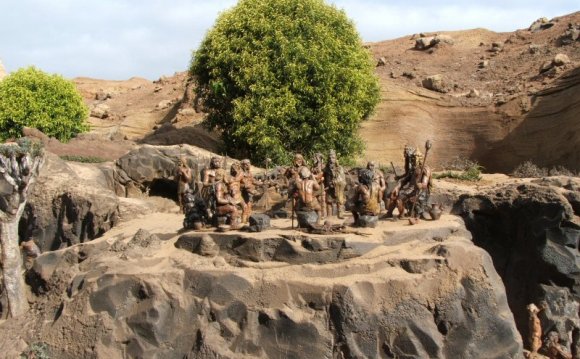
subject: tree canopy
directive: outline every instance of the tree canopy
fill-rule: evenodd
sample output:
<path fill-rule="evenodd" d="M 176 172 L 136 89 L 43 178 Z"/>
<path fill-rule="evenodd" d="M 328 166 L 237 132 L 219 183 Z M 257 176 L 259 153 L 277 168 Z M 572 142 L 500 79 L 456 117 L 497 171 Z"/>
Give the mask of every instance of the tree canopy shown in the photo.
<path fill-rule="evenodd" d="M 247 157 L 260 161 L 268 157 L 279 163 L 288 161 L 292 152 L 300 152 L 306 155 L 335 149 L 339 156 L 348 158 L 362 152 L 363 144 L 357 133 L 360 122 L 371 114 L 379 99 L 379 88 L 370 54 L 364 47 L 354 25 L 342 11 L 319 0 L 240 0 L 236 6 L 220 15 L 191 60 L 190 73 L 197 81 L 197 95 L 207 113 L 205 123 L 209 128 L 221 130 L 228 154 Z"/>
<path fill-rule="evenodd" d="M 29 67 L 16 71 L 0 81 L 0 139 L 15 138 L 22 136 L 22 127 L 29 127 L 37 128 L 48 136 L 54 137 L 62 141 L 67 141 L 77 134 L 88 130 L 89 126 L 86 121 L 89 112 L 80 94 L 73 83 L 56 74 L 50 75 L 33 67 Z"/>

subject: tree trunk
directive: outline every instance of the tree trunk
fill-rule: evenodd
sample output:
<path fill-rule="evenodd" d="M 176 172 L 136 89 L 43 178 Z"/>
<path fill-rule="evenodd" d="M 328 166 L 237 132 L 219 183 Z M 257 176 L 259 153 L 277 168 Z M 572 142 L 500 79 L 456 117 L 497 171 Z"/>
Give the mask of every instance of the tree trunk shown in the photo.
<path fill-rule="evenodd" d="M 22 274 L 22 258 L 19 246 L 18 225 L 20 216 L 17 216 L 17 218 L 2 222 L 0 222 L 0 237 L 2 248 L 2 261 L 4 285 L 9 306 L 11 316 L 16 317 L 25 313 L 29 309 L 25 288 L 24 278 Z"/>

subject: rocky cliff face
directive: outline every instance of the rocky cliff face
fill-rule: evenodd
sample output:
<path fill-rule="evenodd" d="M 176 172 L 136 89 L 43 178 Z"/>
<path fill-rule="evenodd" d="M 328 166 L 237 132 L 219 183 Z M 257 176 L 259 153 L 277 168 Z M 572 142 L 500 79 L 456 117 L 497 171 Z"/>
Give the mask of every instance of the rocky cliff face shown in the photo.
<path fill-rule="evenodd" d="M 42 251 L 54 250 L 94 239 L 111 229 L 119 221 L 119 201 L 115 193 L 107 189 L 106 179 L 101 170 L 94 166 L 67 162 L 49 153 L 48 157 L 33 188 L 20 223 L 20 235 L 22 240 L 33 238 L 39 246 Z"/>
<path fill-rule="evenodd" d="M 454 212 L 464 217 L 467 227 L 473 235 L 474 242 L 489 252 L 493 259 L 495 267 L 505 283 L 509 304 L 521 333 L 528 333 L 528 319 L 526 304 L 547 302 L 547 309 L 540 313 L 544 334 L 555 329 L 560 335 L 561 341 L 576 358 L 580 356 L 580 320 L 578 308 L 580 307 L 580 253 L 579 249 L 580 233 L 580 182 L 577 178 L 559 177 L 552 177 L 509 186 L 492 188 L 477 195 L 464 195 L 454 208 Z"/>
<path fill-rule="evenodd" d="M 509 310 L 501 280 L 494 270 L 490 256 L 471 243 L 469 234 L 457 217 L 446 216 L 440 221 L 410 226 L 401 222 L 387 222 L 365 234 L 308 235 L 290 230 L 273 230 L 255 234 L 188 234 L 161 240 L 180 228 L 180 216 L 158 214 L 143 218 L 129 228 L 122 224 L 100 239 L 40 256 L 28 278 L 38 295 L 35 306 L 41 318 L 27 327 L 35 340 L 45 342 L 53 355 L 63 358 L 90 357 L 209 358 L 271 358 L 275 357 L 360 358 L 518 358 L 522 351 L 522 343 Z M 137 225 L 150 231 L 141 230 L 132 238 Z M 281 228 L 290 223 L 276 223 Z M 6 324 L 0 330 L 11 330 Z"/>

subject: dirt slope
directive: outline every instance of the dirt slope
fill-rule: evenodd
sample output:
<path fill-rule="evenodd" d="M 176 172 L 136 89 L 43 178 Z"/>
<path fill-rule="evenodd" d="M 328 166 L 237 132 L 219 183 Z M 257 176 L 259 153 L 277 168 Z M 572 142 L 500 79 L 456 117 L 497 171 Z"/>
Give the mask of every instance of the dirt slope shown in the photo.
<path fill-rule="evenodd" d="M 382 99 L 374 116 L 362 125 L 361 132 L 367 143 L 366 158 L 384 161 L 400 158 L 403 147 L 407 142 L 421 147 L 427 138 L 433 139 L 436 145 L 432 159 L 434 164 L 442 163 L 456 155 L 477 159 L 490 171 L 509 171 L 523 161 L 530 159 L 543 166 L 563 165 L 577 171 L 580 167 L 577 148 L 580 143 L 580 125 L 576 116 L 580 102 L 580 41 L 565 45 L 561 41 L 569 27 L 578 27 L 580 16 L 580 12 L 551 20 L 552 27 L 536 31 L 520 30 L 510 33 L 495 33 L 484 29 L 439 33 L 451 37 L 453 44 L 440 44 L 428 50 L 416 50 L 414 46 L 419 34 L 394 40 L 368 44 L 376 59 L 381 59 L 384 65 L 376 67 L 382 90 Z M 443 76 L 445 93 L 424 89 L 421 81 L 437 73 Z M 539 68 L 560 53 L 568 56 L 570 63 L 541 74 Z"/>
<path fill-rule="evenodd" d="M 431 36 L 436 34 L 414 35 L 367 45 L 375 58 L 383 63 L 375 69 L 381 85 L 382 97 L 375 114 L 362 124 L 360 132 L 366 143 L 366 150 L 360 161 L 372 159 L 386 165 L 391 161 L 400 164 L 402 149 L 406 143 L 421 147 L 428 138 L 435 142 L 430 161 L 435 168 L 457 156 L 478 160 L 489 171 L 509 172 L 520 163 L 530 159 L 542 166 L 562 165 L 576 171 L 580 170 L 580 122 L 576 119 L 580 102 L 580 40 L 565 44 L 561 41 L 571 27 L 580 31 L 580 11 L 563 17 L 553 19 L 542 29 L 531 31 L 526 29 L 505 33 L 497 33 L 483 29 L 439 33 L 450 38 L 452 43 L 441 43 L 426 50 L 415 50 L 415 42 L 421 36 Z M 219 134 L 206 132 L 200 124 L 204 114 L 193 109 L 193 90 L 186 73 L 177 73 L 153 82 L 138 78 L 122 81 L 109 81 L 80 78 L 74 80 L 91 108 L 101 106 L 90 119 L 93 129 L 92 134 L 57 148 L 56 153 L 100 151 L 107 158 L 114 158 L 128 149 L 131 143 L 143 143 L 167 145 L 185 143 L 198 146 L 214 152 L 220 152 Z M 565 54 L 570 62 L 540 74 L 540 68 L 547 62 L 551 62 L 557 54 Z M 432 75 L 442 75 L 442 92 L 423 88 L 422 81 Z M 85 140 L 96 138 L 100 141 L 107 139 L 110 143 L 107 149 Z M 102 105 L 108 114 L 102 115 Z"/>

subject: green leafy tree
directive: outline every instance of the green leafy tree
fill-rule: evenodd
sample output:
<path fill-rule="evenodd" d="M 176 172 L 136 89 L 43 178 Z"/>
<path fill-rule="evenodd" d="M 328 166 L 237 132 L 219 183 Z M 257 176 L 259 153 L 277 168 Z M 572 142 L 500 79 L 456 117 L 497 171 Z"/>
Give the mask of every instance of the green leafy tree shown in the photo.
<path fill-rule="evenodd" d="M 363 144 L 357 133 L 360 122 L 371 114 L 379 99 L 379 88 L 370 54 L 365 48 L 353 24 L 342 11 L 319 0 L 241 0 L 235 7 L 221 14 L 192 58 L 190 73 L 197 81 L 197 94 L 207 113 L 205 124 L 211 129 L 221 129 L 228 153 L 251 158 L 258 161 L 270 157 L 278 163 L 287 161 L 292 150 L 308 155 L 334 148 L 339 156 L 348 158 L 362 152 Z"/>
<path fill-rule="evenodd" d="M 22 136 L 22 127 L 29 127 L 37 128 L 48 136 L 54 137 L 62 141 L 67 141 L 77 134 L 88 130 L 89 126 L 87 122 L 88 110 L 84 104 L 81 96 L 73 83 L 56 74 L 50 75 L 32 66 L 12 73 L 0 82 L 0 139 L 15 138 Z"/>

